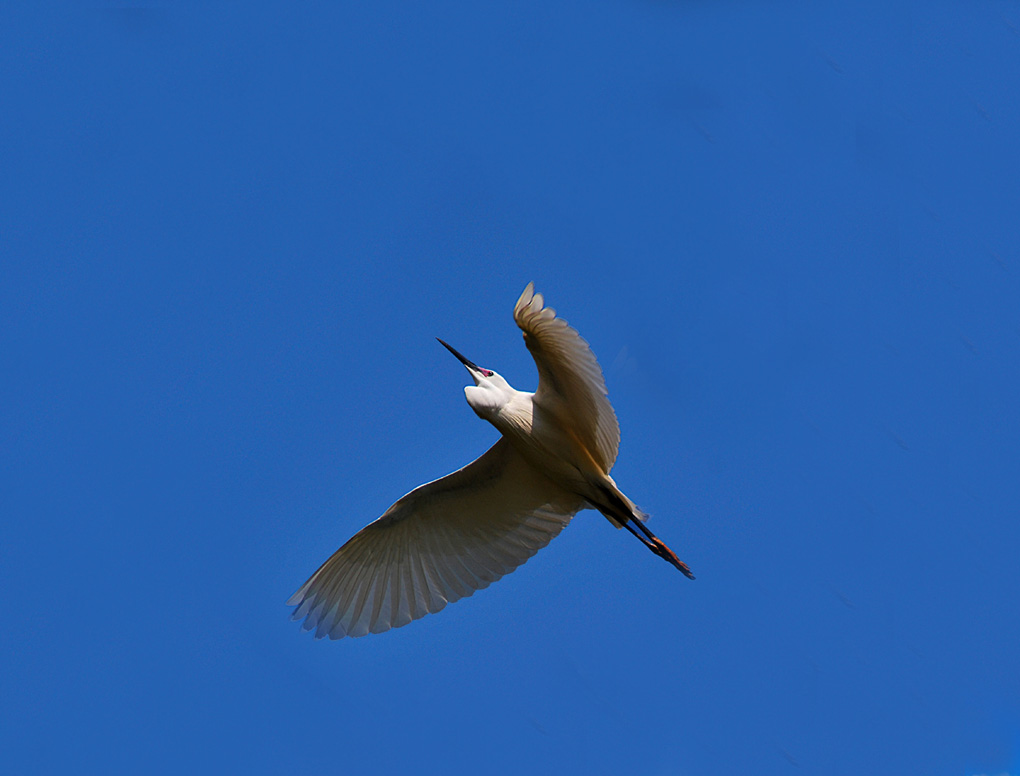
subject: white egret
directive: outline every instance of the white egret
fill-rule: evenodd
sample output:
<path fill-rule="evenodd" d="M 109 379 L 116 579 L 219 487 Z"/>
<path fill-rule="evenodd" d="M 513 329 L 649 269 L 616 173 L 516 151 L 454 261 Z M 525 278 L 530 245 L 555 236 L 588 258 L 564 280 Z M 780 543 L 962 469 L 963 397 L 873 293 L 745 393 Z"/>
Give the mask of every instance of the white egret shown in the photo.
<path fill-rule="evenodd" d="M 619 489 L 609 473 L 617 457 L 620 432 L 600 368 L 587 342 L 548 306 L 530 283 L 515 305 L 514 318 L 537 365 L 540 383 L 534 394 L 513 389 L 498 373 L 475 365 L 442 340 L 438 340 L 467 367 L 474 384 L 464 388 L 467 401 L 476 414 L 493 424 L 503 435 L 486 453 L 460 470 L 412 490 L 337 550 L 287 602 L 297 607 L 292 617 L 318 637 L 355 637 L 399 627 L 473 593 L 517 568 L 554 538 L 578 511 L 587 507 L 598 509 L 616 528 L 625 527 L 655 553 L 693 580 L 690 569 L 643 524 L 647 516 Z"/>

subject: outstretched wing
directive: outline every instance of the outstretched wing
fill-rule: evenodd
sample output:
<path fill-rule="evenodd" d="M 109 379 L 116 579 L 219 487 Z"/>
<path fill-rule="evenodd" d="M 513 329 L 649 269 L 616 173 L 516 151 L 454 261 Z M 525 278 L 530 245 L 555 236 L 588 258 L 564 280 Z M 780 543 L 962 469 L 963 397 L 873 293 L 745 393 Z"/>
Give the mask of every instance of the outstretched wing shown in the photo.
<path fill-rule="evenodd" d="M 316 637 L 355 637 L 399 627 L 473 593 L 517 568 L 558 534 L 584 503 L 529 466 L 505 439 L 501 439 L 481 457 L 452 474 L 419 487 L 398 500 L 384 515 L 364 528 L 333 554 L 287 602 L 297 607 L 292 619 L 304 619 L 303 629 L 316 631 Z"/>
<path fill-rule="evenodd" d="M 555 412 L 568 412 L 573 422 L 573 431 L 607 474 L 616 460 L 620 438 L 619 424 L 607 396 L 607 390 L 602 372 L 587 342 L 563 318 L 557 318 L 554 310 L 544 306 L 543 295 L 534 293 L 534 283 L 529 283 L 516 304 L 513 317 L 524 333 L 525 342 L 535 361 L 540 381 L 533 401 Z"/>

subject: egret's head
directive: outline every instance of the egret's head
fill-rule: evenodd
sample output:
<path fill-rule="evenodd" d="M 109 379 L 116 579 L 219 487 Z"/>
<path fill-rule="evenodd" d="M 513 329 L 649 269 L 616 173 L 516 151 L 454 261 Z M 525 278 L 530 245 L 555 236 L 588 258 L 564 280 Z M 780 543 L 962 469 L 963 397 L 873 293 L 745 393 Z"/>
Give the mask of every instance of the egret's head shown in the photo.
<path fill-rule="evenodd" d="M 475 385 L 466 387 L 465 392 L 469 404 L 480 414 L 485 410 L 497 409 L 505 403 L 507 396 L 514 391 L 504 378 L 494 371 L 480 367 L 466 358 L 455 349 L 441 339 L 436 339 L 451 352 L 468 370 L 473 380 Z"/>
<path fill-rule="evenodd" d="M 468 359 L 447 343 L 437 337 L 437 340 L 453 354 L 468 370 L 477 387 L 495 380 L 505 382 L 501 377 L 491 370 L 480 367 Z"/>

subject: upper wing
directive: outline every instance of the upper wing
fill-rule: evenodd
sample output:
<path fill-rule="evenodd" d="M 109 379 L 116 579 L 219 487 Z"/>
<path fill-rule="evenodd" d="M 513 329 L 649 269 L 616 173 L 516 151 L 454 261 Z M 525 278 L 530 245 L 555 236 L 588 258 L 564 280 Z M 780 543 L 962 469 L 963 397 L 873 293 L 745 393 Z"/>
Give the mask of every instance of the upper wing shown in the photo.
<path fill-rule="evenodd" d="M 575 421 L 574 429 L 581 441 L 607 474 L 616 460 L 620 438 L 619 425 L 609 400 L 602 372 L 587 342 L 563 318 L 557 318 L 553 309 L 545 307 L 542 295 L 534 293 L 534 284 L 530 282 L 515 305 L 514 320 L 524 332 L 525 342 L 535 361 L 539 372 L 539 385 L 534 397 L 536 403 L 548 406 L 560 403 Z"/>
<path fill-rule="evenodd" d="M 333 554 L 287 602 L 298 607 L 292 619 L 306 618 L 302 628 L 333 639 L 381 632 L 443 609 L 447 603 L 469 595 L 517 568 L 558 534 L 584 502 L 564 491 L 526 463 L 505 439 L 501 439 L 481 457 L 452 474 L 414 489 L 395 503 L 384 515 L 364 528 Z"/>

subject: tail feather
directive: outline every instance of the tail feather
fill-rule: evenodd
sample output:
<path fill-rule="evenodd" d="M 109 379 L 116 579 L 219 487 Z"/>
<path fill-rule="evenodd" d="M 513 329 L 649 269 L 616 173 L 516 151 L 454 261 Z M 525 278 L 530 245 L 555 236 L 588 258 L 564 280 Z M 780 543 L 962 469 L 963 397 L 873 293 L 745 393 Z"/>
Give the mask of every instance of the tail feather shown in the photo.
<path fill-rule="evenodd" d="M 607 482 L 596 483 L 596 491 L 601 498 L 591 504 L 611 521 L 619 529 L 630 520 L 637 520 L 644 523 L 649 516 L 644 512 L 616 487 L 612 480 L 607 478 Z"/>

